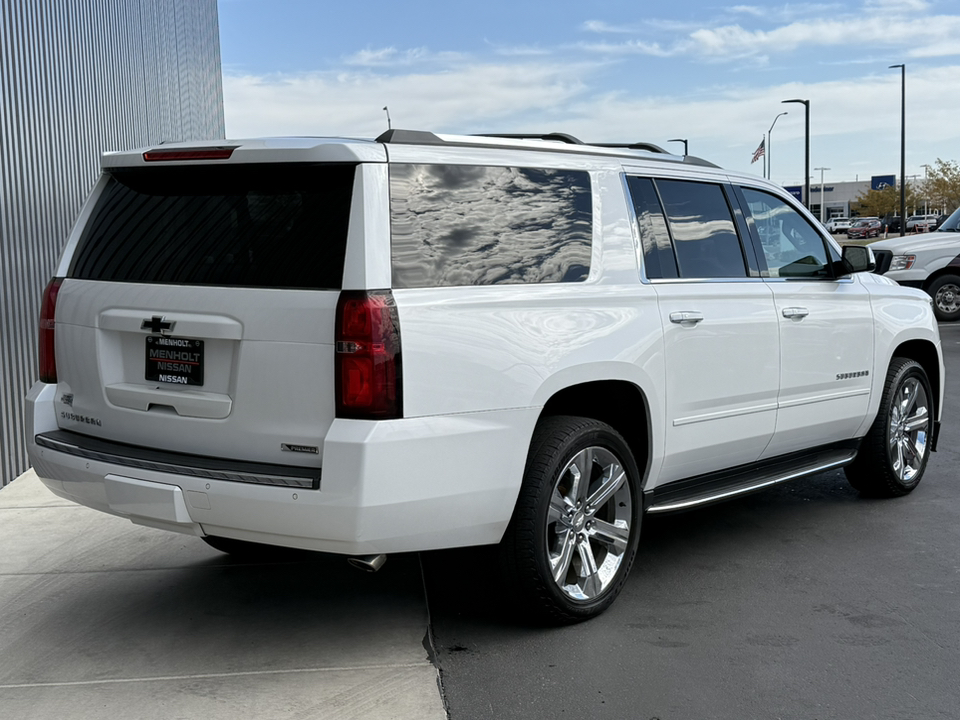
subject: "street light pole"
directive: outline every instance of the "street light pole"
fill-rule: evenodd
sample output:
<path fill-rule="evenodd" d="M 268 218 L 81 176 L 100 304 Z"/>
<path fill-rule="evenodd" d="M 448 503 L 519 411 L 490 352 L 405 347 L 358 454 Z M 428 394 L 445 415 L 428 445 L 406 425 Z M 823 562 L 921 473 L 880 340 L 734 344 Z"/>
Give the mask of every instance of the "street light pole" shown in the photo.
<path fill-rule="evenodd" d="M 767 140 L 766 157 L 767 155 L 767 179 L 772 179 L 772 131 L 779 117 L 789 114 L 785 111 L 776 116 L 768 131 Z"/>
<path fill-rule="evenodd" d="M 810 185 L 809 181 L 810 175 L 810 101 L 807 99 L 791 99 L 782 101 L 782 103 L 799 103 L 805 105 L 805 185 L 804 204 L 809 210 L 810 202 Z"/>
<path fill-rule="evenodd" d="M 825 190 L 824 187 L 824 171 L 831 169 L 823 166 L 818 168 L 814 168 L 814 170 L 819 170 L 821 173 L 820 190 L 820 221 L 822 225 L 824 222 L 824 194 Z"/>
<path fill-rule="evenodd" d="M 924 168 L 924 185 L 923 189 L 924 195 L 924 213 L 925 215 L 929 213 L 928 204 L 928 197 L 927 172 L 930 168 L 929 164 L 924 164 L 920 166 Z"/>
<path fill-rule="evenodd" d="M 901 68 L 901 160 L 900 183 L 900 214 L 901 218 L 900 227 L 900 236 L 904 237 L 906 220 L 905 213 L 905 64 L 890 65 L 888 69 Z"/>
<path fill-rule="evenodd" d="M 682 142 L 684 145 L 684 156 L 688 156 L 688 140 L 679 138 L 677 139 L 672 139 L 668 142 Z"/>

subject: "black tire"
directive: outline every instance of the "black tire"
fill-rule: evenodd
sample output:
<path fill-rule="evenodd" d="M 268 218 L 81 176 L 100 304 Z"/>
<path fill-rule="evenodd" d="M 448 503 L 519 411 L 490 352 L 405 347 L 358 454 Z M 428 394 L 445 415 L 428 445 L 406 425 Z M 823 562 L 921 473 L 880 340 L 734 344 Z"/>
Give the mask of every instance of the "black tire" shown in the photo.
<path fill-rule="evenodd" d="M 889 367 L 877 416 L 861 445 L 855 461 L 844 470 L 851 485 L 862 494 L 871 497 L 896 497 L 908 494 L 919 484 L 930 455 L 934 416 L 933 409 L 934 400 L 926 373 L 917 362 L 903 358 L 894 358 Z"/>
<path fill-rule="evenodd" d="M 929 285 L 927 291 L 933 299 L 934 314 L 939 321 L 955 321 L 960 319 L 960 276 L 948 274 L 937 278 Z"/>
<path fill-rule="evenodd" d="M 501 563 L 507 583 L 525 616 L 539 623 L 566 624 L 587 620 L 608 609 L 624 586 L 634 559 L 639 538 L 642 506 L 639 472 L 631 452 L 623 438 L 610 426 L 587 417 L 556 416 L 543 419 L 535 430 L 515 511 L 500 546 Z M 589 466 L 589 481 L 585 484 L 577 480 Z"/>

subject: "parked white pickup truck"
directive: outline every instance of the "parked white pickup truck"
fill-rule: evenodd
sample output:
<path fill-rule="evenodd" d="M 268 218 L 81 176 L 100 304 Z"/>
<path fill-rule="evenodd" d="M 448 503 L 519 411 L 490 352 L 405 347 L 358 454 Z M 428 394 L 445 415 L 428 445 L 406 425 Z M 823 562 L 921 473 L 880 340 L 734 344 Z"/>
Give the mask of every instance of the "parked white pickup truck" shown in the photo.
<path fill-rule="evenodd" d="M 960 319 L 960 209 L 957 209 L 935 232 L 924 234 L 886 239 L 870 245 L 875 255 L 877 265 L 876 272 L 895 280 L 902 285 L 923 289 L 930 294 L 934 301 L 934 311 L 939 321 L 954 321 Z"/>

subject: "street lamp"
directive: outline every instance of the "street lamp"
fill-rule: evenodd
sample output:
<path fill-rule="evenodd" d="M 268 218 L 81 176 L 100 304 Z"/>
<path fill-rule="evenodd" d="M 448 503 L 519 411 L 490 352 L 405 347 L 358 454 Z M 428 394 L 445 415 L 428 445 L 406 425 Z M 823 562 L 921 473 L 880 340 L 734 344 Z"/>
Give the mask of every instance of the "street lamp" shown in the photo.
<path fill-rule="evenodd" d="M 820 190 L 820 220 L 821 224 L 824 223 L 824 191 L 825 193 L 824 185 L 824 171 L 831 169 L 823 166 L 818 168 L 814 168 L 814 170 L 819 170 L 821 173 Z"/>
<path fill-rule="evenodd" d="M 683 139 L 677 138 L 679 139 L 672 139 L 668 141 L 671 142 L 682 142 L 684 145 L 684 156 L 688 156 L 688 141 L 687 139 Z"/>
<path fill-rule="evenodd" d="M 901 68 L 901 160 L 900 183 L 900 214 L 901 218 L 900 227 L 900 234 L 902 238 L 905 234 L 905 226 L 906 222 L 905 215 L 905 64 L 890 65 L 888 69 Z"/>
<path fill-rule="evenodd" d="M 932 167 L 928 164 L 924 164 L 920 166 L 924 168 L 924 184 L 923 188 L 924 198 L 924 215 L 928 214 L 928 188 L 927 171 Z"/>
<path fill-rule="evenodd" d="M 805 185 L 804 204 L 809 210 L 810 202 L 809 196 L 810 190 L 810 185 L 809 181 L 810 175 L 810 101 L 806 99 L 791 99 L 782 101 L 782 103 L 799 103 L 805 105 Z"/>
<path fill-rule="evenodd" d="M 785 111 L 776 116 L 768 131 L 767 138 L 766 159 L 767 157 L 767 179 L 771 179 L 772 175 L 772 131 L 779 117 L 789 114 Z"/>

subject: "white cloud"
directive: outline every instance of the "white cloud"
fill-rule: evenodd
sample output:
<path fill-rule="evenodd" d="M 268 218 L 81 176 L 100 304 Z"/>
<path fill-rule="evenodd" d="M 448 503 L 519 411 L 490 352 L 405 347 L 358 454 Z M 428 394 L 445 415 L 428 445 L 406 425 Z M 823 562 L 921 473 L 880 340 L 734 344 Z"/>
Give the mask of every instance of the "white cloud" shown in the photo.
<path fill-rule="evenodd" d="M 549 114 L 586 90 L 580 76 L 590 69 L 586 66 L 531 63 L 491 64 L 468 64 L 432 73 L 415 72 L 390 76 L 373 72 L 322 72 L 292 75 L 247 76 L 224 74 L 224 82 L 227 134 L 231 136 L 344 134 L 351 136 L 374 136 L 386 129 L 382 106 L 389 105 L 394 127 L 440 130 L 453 128 L 472 131 L 492 127 L 509 130 L 513 125 L 508 119 L 535 112 Z"/>
<path fill-rule="evenodd" d="M 930 3 L 925 0 L 866 0 L 865 5 L 868 8 L 875 8 L 882 11 L 890 11 L 900 13 L 916 13 L 923 12 L 929 9 Z"/>
<path fill-rule="evenodd" d="M 613 25 L 604 21 L 594 20 L 590 20 L 583 23 L 582 27 L 585 31 L 597 33 L 615 33 L 619 34 L 636 32 L 636 26 L 631 26 Z"/>
<path fill-rule="evenodd" d="M 413 48 L 401 51 L 393 47 L 375 49 L 365 49 L 344 58 L 343 62 L 348 66 L 377 67 L 404 67 L 416 64 L 425 64 L 429 63 L 438 64 L 453 62 L 463 59 L 462 54 L 452 52 L 434 53 L 425 48 Z"/>
<path fill-rule="evenodd" d="M 782 99 L 798 97 L 811 99 L 812 163 L 829 165 L 838 178 L 850 179 L 865 167 L 876 173 L 897 168 L 899 155 L 899 73 L 882 71 L 845 81 L 776 84 L 764 87 L 689 87 L 683 95 L 637 94 L 593 90 L 600 65 L 519 61 L 513 64 L 475 62 L 436 73 L 413 72 L 391 76 L 369 72 L 320 73 L 260 76 L 224 75 L 224 91 L 228 137 L 295 134 L 374 137 L 387 128 L 382 106 L 389 105 L 394 127 L 459 133 L 529 131 L 563 131 L 593 142 L 646 141 L 665 146 L 668 138 L 682 136 L 690 139 L 691 152 L 731 169 L 759 171 L 759 165 L 749 166 L 750 156 L 775 115 L 786 109 L 790 114 L 778 122 L 773 141 L 774 179 L 797 181 L 802 175 L 803 107 L 779 104 Z M 935 102 L 960 74 L 960 66 L 910 70 L 907 96 L 908 168 L 942 157 L 955 159 L 960 140 L 960 102 L 948 98 Z"/>
<path fill-rule="evenodd" d="M 661 57 L 691 56 L 713 61 L 772 56 L 815 47 L 883 48 L 902 49 L 909 57 L 934 57 L 960 54 L 960 16 L 952 15 L 929 16 L 930 4 L 921 0 L 868 0 L 856 14 L 832 5 L 785 5 L 775 9 L 741 4 L 728 8 L 728 12 L 749 16 L 750 22 L 782 23 L 772 29 L 757 29 L 739 24 L 712 24 L 707 21 L 692 29 L 687 24 L 677 27 L 647 19 L 644 24 L 652 28 L 657 24 L 660 32 L 669 36 L 653 42 L 642 39 L 632 39 L 617 43 L 582 43 L 579 48 L 593 53 L 611 55 L 643 54 Z M 586 29 L 595 32 L 630 33 L 630 26 L 617 27 L 595 20 L 586 24 Z"/>
<path fill-rule="evenodd" d="M 671 57 L 679 55 L 685 52 L 687 48 L 685 43 L 677 43 L 669 47 L 664 47 L 655 42 L 651 43 L 637 40 L 632 40 L 622 43 L 579 43 L 576 47 L 581 50 L 595 54 L 613 56 L 636 55 L 646 55 L 660 57 Z"/>

